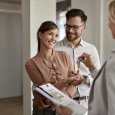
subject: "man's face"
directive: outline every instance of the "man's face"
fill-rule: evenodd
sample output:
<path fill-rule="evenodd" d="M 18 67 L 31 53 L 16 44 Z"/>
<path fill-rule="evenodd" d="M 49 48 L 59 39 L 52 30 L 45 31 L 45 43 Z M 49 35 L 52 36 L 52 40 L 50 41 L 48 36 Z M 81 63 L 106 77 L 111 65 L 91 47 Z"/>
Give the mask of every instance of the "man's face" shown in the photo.
<path fill-rule="evenodd" d="M 85 24 L 82 22 L 80 17 L 78 16 L 74 17 L 73 17 L 67 20 L 66 23 L 65 28 L 66 36 L 69 41 L 73 41 L 81 37 L 82 34 L 85 29 Z"/>

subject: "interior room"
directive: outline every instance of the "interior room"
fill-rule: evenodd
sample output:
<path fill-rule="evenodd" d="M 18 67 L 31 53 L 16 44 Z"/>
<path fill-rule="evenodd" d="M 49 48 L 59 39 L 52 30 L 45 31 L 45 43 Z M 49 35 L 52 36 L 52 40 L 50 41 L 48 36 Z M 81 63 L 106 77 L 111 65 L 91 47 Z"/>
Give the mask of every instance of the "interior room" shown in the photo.
<path fill-rule="evenodd" d="M 83 0 L 28 0 L 0 0 L 0 53 L 1 51 L 0 60 L 0 74 L 1 72 L 0 79 L 0 115 L 32 115 L 32 97 L 31 86 L 32 84 L 25 70 L 25 69 L 24 65 L 26 60 L 34 55 L 37 51 L 36 36 L 36 32 L 39 26 L 42 22 L 47 20 L 51 20 L 57 23 L 60 29 L 60 41 L 64 36 L 64 30 L 63 26 L 65 22 L 65 18 L 64 15 L 67 10 L 71 8 L 79 8 L 83 9 L 88 16 L 87 29 L 87 30 L 83 36 L 84 36 L 85 40 L 95 45 L 99 53 L 101 64 L 105 61 L 110 54 L 112 49 L 114 48 L 114 43 L 112 39 L 107 39 L 112 37 L 110 31 L 107 26 L 108 22 L 108 8 L 107 8 L 110 1 L 111 0 L 85 0 L 85 4 Z M 108 40 L 110 44 L 108 46 Z M 6 110 L 7 107 L 7 112 Z"/>

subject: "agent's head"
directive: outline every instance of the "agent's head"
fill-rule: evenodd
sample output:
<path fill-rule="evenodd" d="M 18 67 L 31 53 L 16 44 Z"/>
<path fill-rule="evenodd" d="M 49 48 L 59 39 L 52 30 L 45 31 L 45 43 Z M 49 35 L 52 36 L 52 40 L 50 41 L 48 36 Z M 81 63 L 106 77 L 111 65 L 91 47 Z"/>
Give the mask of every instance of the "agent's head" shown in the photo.
<path fill-rule="evenodd" d="M 66 22 L 65 26 L 66 36 L 69 41 L 73 41 L 81 37 L 81 36 L 85 29 L 86 25 L 87 17 L 84 12 L 80 9 L 73 9 L 69 10 L 66 14 Z"/>
<path fill-rule="evenodd" d="M 108 24 L 110 29 L 112 33 L 113 38 L 115 39 L 115 0 L 111 1 L 113 2 L 110 2 L 109 7 L 109 24 Z"/>
<path fill-rule="evenodd" d="M 43 47 L 47 49 L 52 49 L 54 46 L 56 42 L 58 35 L 58 27 L 57 26 L 54 22 L 50 21 L 46 21 L 44 22 L 43 22 L 39 28 L 37 33 L 38 47 L 38 51 L 40 51 L 40 48 L 44 48 Z"/>

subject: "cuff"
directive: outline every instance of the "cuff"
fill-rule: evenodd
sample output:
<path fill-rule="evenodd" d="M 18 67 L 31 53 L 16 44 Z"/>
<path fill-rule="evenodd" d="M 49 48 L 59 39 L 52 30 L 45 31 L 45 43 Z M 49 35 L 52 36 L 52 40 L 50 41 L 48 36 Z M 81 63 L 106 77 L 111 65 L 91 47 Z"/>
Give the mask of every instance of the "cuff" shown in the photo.
<path fill-rule="evenodd" d="M 94 69 L 91 73 L 91 75 L 94 79 L 97 75 L 99 70 L 98 69 Z"/>

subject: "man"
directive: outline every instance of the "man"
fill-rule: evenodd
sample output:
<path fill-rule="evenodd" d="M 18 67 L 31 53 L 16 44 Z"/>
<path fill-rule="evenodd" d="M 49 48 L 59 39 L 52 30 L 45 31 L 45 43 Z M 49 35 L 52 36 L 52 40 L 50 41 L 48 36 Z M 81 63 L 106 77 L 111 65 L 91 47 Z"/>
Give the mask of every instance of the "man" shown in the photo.
<path fill-rule="evenodd" d="M 91 76 L 89 69 L 81 62 L 79 62 L 78 58 L 83 52 L 88 53 L 91 57 L 92 60 L 95 64 L 97 68 L 100 68 L 100 63 L 99 56 L 97 50 L 95 46 L 89 43 L 88 43 L 82 39 L 82 35 L 86 28 L 86 25 L 87 17 L 84 12 L 80 9 L 70 9 L 66 14 L 66 21 L 65 28 L 66 36 L 63 40 L 58 42 L 55 48 L 57 50 L 62 50 L 67 52 L 71 57 L 74 70 L 79 74 L 83 75 L 85 79 L 83 84 L 82 84 L 77 87 L 76 86 L 76 91 L 75 95 L 73 99 L 75 100 L 82 105 L 87 108 L 88 106 L 88 100 L 89 92 L 93 78 Z"/>

